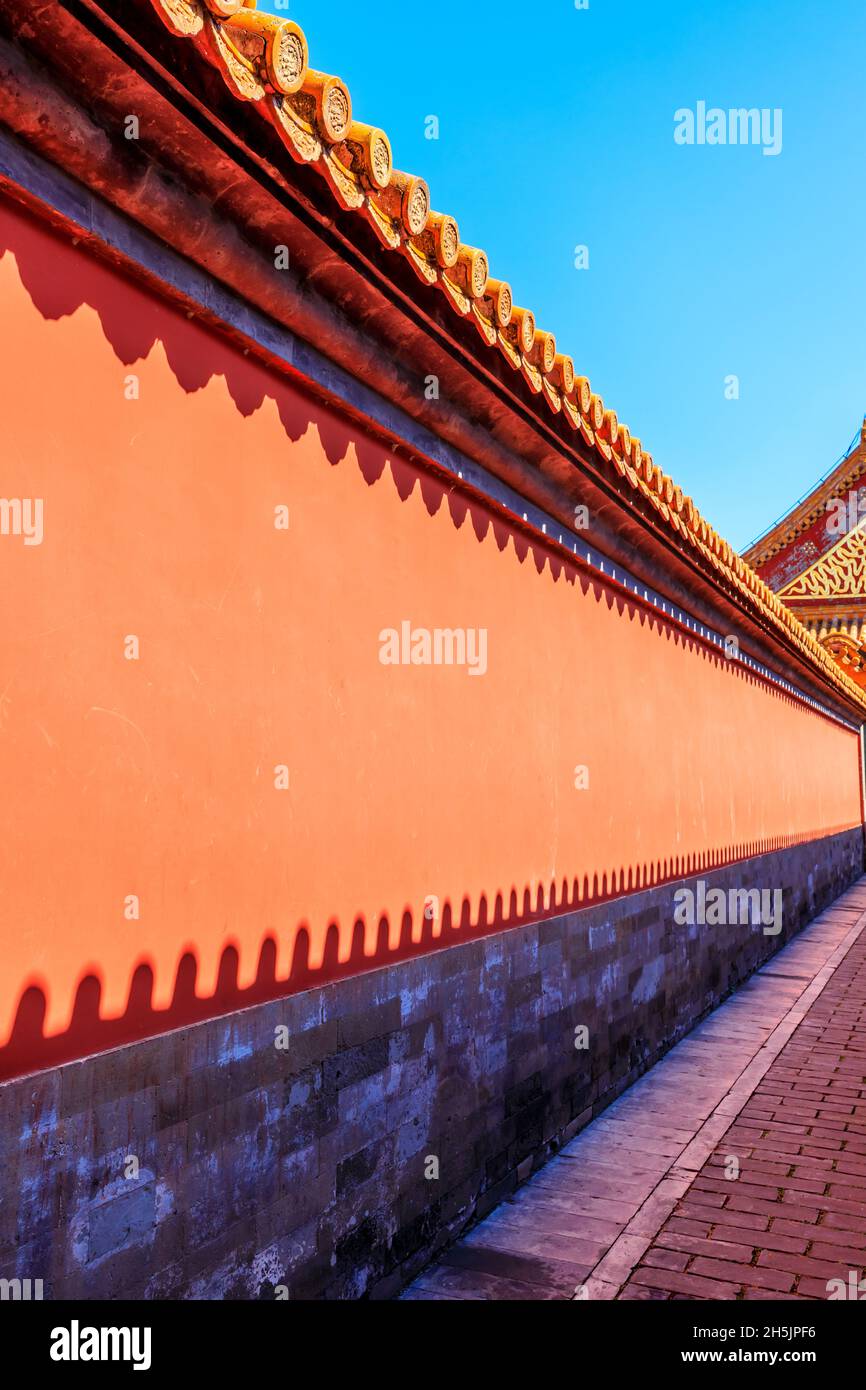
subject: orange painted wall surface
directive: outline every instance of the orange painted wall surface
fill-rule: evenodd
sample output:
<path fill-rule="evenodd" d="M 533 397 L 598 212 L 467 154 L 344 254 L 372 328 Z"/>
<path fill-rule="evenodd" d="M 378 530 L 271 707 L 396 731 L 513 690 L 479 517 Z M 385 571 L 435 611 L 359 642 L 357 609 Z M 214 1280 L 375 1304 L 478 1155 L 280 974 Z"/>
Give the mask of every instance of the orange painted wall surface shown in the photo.
<path fill-rule="evenodd" d="M 87 1049 L 86 1018 L 170 1019 L 180 991 L 212 1012 L 267 976 L 278 991 L 303 943 L 308 981 L 347 963 L 361 969 L 398 949 L 406 912 L 418 938 L 428 894 L 451 906 L 454 924 L 423 924 L 426 946 L 441 932 L 456 940 L 532 906 L 549 908 L 860 823 L 857 737 L 754 678 L 492 522 L 342 419 L 182 315 L 0 204 L 2 496 L 44 499 L 43 543 L 0 535 L 0 742 L 2 877 L 0 1037 L 72 1034 Z M 379 633 L 405 620 L 417 627 L 486 628 L 489 669 L 478 677 L 459 667 L 382 665 Z M 575 765 L 589 767 L 590 789 L 575 790 Z M 289 790 L 275 789 L 275 766 L 289 767 Z M 289 507 L 289 530 L 274 528 L 275 507 Z M 140 920 L 124 917 L 127 896 L 140 899 Z M 139 638 L 139 660 L 125 659 L 127 636 Z M 139 399 L 128 399 L 130 373 L 139 378 Z"/>

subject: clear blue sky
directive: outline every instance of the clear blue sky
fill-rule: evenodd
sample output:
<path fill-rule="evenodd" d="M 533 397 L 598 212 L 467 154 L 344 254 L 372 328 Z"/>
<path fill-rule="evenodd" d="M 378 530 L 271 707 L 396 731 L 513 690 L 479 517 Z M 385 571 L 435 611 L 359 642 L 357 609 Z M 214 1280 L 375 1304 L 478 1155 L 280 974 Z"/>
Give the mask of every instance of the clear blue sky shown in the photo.
<path fill-rule="evenodd" d="M 608 402 L 732 544 L 743 546 L 798 498 L 840 456 L 866 411 L 866 282 L 863 277 L 866 224 L 865 4 L 858 0 L 595 0 L 582 12 L 569 0 L 478 0 L 444 9 L 412 6 L 401 0 L 291 0 L 287 11 L 272 0 L 258 7 L 296 19 L 308 36 L 312 66 L 341 76 L 350 86 L 355 116 L 388 130 L 397 166 L 426 178 L 435 208 L 457 217 L 463 239 L 488 251 L 492 273 L 511 282 L 516 302 L 528 306 Z M 782 108 L 782 151 L 776 158 L 753 146 L 678 146 L 674 141 L 674 112 L 704 100 L 709 108 Z M 590 270 L 574 269 L 574 247 L 588 245 Z M 439 117 L 440 139 L 425 139 L 425 117 Z M 740 399 L 725 399 L 725 377 L 739 377 Z"/>

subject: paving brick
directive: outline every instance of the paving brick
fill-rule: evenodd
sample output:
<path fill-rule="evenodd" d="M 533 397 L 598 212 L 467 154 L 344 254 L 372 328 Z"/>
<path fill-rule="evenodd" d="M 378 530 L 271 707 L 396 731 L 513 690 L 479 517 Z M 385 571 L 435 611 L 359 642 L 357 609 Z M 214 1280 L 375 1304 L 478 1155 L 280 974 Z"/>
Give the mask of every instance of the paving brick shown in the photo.
<path fill-rule="evenodd" d="M 653 1269 L 641 1266 L 631 1276 L 631 1283 L 664 1290 L 673 1293 L 683 1293 L 692 1297 L 716 1300 L 737 1298 L 741 1288 L 741 1284 L 705 1277 L 701 1277 L 695 1274 Z"/>
<path fill-rule="evenodd" d="M 713 1232 L 712 1241 L 750 1243 L 753 1249 L 776 1249 L 788 1251 L 792 1253 L 805 1253 L 808 1241 L 804 1238 L 798 1238 L 783 1234 L 779 1234 L 774 1231 L 775 1222 L 771 1222 L 771 1229 L 759 1233 L 735 1227 L 720 1226 Z"/>
<path fill-rule="evenodd" d="M 828 1299 L 827 1281 L 807 1276 L 800 1279 L 797 1287 L 797 1291 L 800 1296 L 824 1300 Z"/>
<path fill-rule="evenodd" d="M 686 1200 L 680 1203 L 676 1210 L 678 1215 L 697 1220 L 703 1219 L 715 1223 L 759 1231 L 768 1229 L 770 1219 L 768 1216 L 735 1209 L 713 1209 L 699 1205 L 697 1201 Z"/>
<path fill-rule="evenodd" d="M 642 1261 L 642 1267 L 650 1267 L 678 1271 L 684 1271 L 689 1263 L 689 1255 L 670 1248 L 665 1248 L 657 1245 L 645 1254 Z"/>
<path fill-rule="evenodd" d="M 794 1285 L 794 1277 L 775 1268 L 760 1268 L 753 1265 L 740 1264 L 728 1261 L 716 1260 L 700 1256 L 695 1258 L 689 1268 L 690 1273 L 741 1284 L 744 1286 L 768 1288 L 783 1292 L 790 1291 Z"/>
<path fill-rule="evenodd" d="M 841 1257 L 837 1260 L 821 1260 L 805 1255 L 795 1255 L 785 1251 L 762 1251 L 758 1258 L 759 1265 L 779 1270 L 786 1270 L 796 1275 L 803 1275 L 827 1279 L 838 1277 L 843 1261 Z"/>
<path fill-rule="evenodd" d="M 711 1224 L 675 1216 L 669 1219 L 664 1229 L 671 1234 L 680 1234 L 700 1238 L 705 1238 L 710 1234 Z"/>
<path fill-rule="evenodd" d="M 702 1239 L 680 1234 L 670 1229 L 673 1223 L 668 1222 L 656 1238 L 655 1249 L 662 1248 L 686 1252 L 694 1256 L 705 1256 L 711 1258 L 734 1261 L 750 1265 L 755 1247 L 751 1244 L 733 1243 L 726 1239 L 706 1238 Z M 649 1257 L 644 1257 L 647 1263 Z"/>
<path fill-rule="evenodd" d="M 823 1243 L 816 1240 L 812 1245 L 809 1251 L 809 1255 L 816 1259 L 830 1262 L 838 1260 L 846 1262 L 851 1268 L 858 1268 L 866 1266 L 866 1236 L 858 1246 L 843 1245 L 832 1242 Z"/>
<path fill-rule="evenodd" d="M 742 1197 L 735 1193 L 730 1197 L 726 1208 L 730 1212 L 740 1212 L 763 1215 L 768 1218 L 776 1216 L 784 1205 L 796 1207 L 800 1217 L 807 1221 L 818 1221 L 818 1207 L 804 1207 L 803 1202 L 804 1193 L 783 1191 L 776 1202 L 755 1199 L 748 1197 Z M 815 1194 L 809 1194 L 809 1201 L 816 1202 Z"/>
<path fill-rule="evenodd" d="M 631 1283 L 620 1293 L 620 1298 L 625 1301 L 665 1301 L 671 1299 L 671 1294 L 665 1289 L 653 1288 L 635 1283 Z"/>
<path fill-rule="evenodd" d="M 744 1290 L 743 1297 L 744 1301 L 798 1301 L 801 1295 L 792 1293 L 785 1293 L 772 1289 L 749 1287 Z"/>

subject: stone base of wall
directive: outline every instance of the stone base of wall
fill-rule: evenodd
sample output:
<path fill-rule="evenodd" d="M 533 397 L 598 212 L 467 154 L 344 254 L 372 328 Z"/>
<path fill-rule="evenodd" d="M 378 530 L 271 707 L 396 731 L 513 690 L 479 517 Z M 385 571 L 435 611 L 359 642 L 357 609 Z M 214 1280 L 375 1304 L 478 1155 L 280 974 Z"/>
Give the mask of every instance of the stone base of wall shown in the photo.
<path fill-rule="evenodd" d="M 674 911 L 676 889 L 698 887 L 692 878 L 487 937 L 0 1085 L 0 1277 L 43 1279 L 46 1298 L 347 1298 L 391 1296 L 449 1241 L 500 1202 L 864 870 L 863 835 L 859 829 L 701 874 L 707 888 L 782 889 L 784 909 L 782 931 L 768 936 L 759 925 L 676 925 Z"/>

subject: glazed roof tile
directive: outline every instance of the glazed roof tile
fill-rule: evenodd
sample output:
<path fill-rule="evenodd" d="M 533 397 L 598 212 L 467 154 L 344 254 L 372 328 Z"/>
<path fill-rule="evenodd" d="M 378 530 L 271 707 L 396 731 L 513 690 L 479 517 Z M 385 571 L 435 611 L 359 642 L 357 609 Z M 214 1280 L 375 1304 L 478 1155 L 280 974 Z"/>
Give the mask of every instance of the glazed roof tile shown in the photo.
<path fill-rule="evenodd" d="M 355 119 L 349 89 L 340 79 L 311 67 L 307 38 L 295 21 L 257 11 L 257 0 L 149 0 L 173 34 L 194 43 L 220 73 L 236 98 L 253 104 L 275 128 L 292 160 L 318 169 L 339 205 L 365 219 L 385 248 L 406 260 L 430 291 L 443 294 L 454 314 L 472 322 L 490 352 L 498 352 L 548 410 L 561 416 L 595 453 L 602 469 L 612 471 L 650 504 L 683 549 L 692 551 L 821 672 L 830 684 L 866 709 L 866 697 L 758 575 L 703 518 L 691 498 L 660 469 L 638 439 L 577 371 L 571 357 L 559 351 L 553 334 L 539 327 L 531 310 L 514 304 L 509 282 L 492 277 L 486 252 L 462 241 L 455 218 L 432 209 L 430 192 L 424 179 L 395 169 L 389 137 L 382 129 Z"/>

